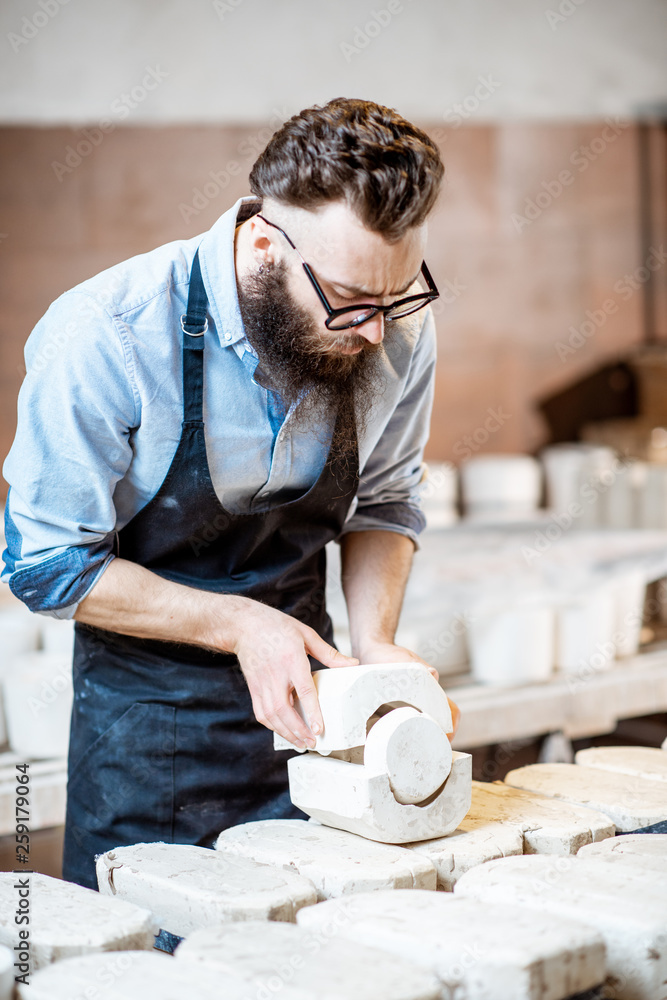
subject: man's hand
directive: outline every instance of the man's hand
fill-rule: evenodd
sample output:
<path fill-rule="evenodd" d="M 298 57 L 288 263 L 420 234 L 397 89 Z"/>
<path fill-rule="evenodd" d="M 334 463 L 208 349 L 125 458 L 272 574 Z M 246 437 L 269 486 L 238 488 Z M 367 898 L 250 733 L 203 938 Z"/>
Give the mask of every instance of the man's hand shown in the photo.
<path fill-rule="evenodd" d="M 437 681 L 439 677 L 438 671 L 415 653 L 406 648 L 389 643 L 374 643 L 364 649 L 360 661 L 363 664 L 402 662 L 417 662 L 427 667 Z M 453 731 L 447 734 L 450 740 L 454 737 L 458 728 L 461 713 L 455 702 L 448 698 L 452 719 Z"/>
<path fill-rule="evenodd" d="M 101 628 L 135 636 L 196 645 L 209 649 L 236 653 L 248 684 L 256 717 L 262 723 L 302 749 L 314 745 L 313 734 L 322 733 L 323 724 L 307 653 L 329 667 L 356 665 L 358 660 L 344 656 L 319 637 L 314 630 L 282 612 L 246 597 L 203 591 L 169 581 L 137 564 L 115 557 L 90 592 L 79 605 L 75 617 L 79 621 Z M 306 715 L 306 724 L 293 707 L 295 695 L 301 699 Z"/>
<path fill-rule="evenodd" d="M 311 655 L 326 666 L 332 668 L 356 665 L 360 661 L 343 655 L 322 639 L 312 628 L 269 606 L 248 600 L 246 608 L 240 618 L 237 638 L 232 650 L 237 656 L 251 695 L 254 714 L 258 721 L 301 749 L 315 747 L 315 737 L 323 732 L 324 725 L 307 654 Z M 306 720 L 294 708 L 295 696 L 299 698 Z"/>

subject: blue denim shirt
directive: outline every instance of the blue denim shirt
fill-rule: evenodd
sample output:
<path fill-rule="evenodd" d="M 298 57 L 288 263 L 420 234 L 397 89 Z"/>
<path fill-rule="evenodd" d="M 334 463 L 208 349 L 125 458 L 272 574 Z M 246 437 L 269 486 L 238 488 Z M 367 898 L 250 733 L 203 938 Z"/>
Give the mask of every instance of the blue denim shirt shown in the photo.
<path fill-rule="evenodd" d="M 293 409 L 284 414 L 280 400 L 253 380 L 257 359 L 245 335 L 237 297 L 233 250 L 235 226 L 259 209 L 255 198 L 242 198 L 203 235 L 168 244 L 114 266 L 66 292 L 54 302 L 32 332 L 25 347 L 26 376 L 19 395 L 17 435 L 3 469 L 10 488 L 5 514 L 4 581 L 31 610 L 69 619 L 111 561 L 115 534 L 156 494 L 170 466 L 180 438 L 183 406 L 180 316 L 185 312 L 191 263 L 197 246 L 210 307 L 205 356 L 204 414 L 207 454 L 214 488 L 223 506 L 233 512 L 258 512 L 304 491 L 319 477 L 328 449 L 332 427 L 295 424 Z M 361 483 L 344 530 L 387 529 L 416 538 L 424 526 L 418 495 L 432 403 L 436 336 L 430 308 L 393 323 L 382 350 L 383 384 L 359 441 Z"/>

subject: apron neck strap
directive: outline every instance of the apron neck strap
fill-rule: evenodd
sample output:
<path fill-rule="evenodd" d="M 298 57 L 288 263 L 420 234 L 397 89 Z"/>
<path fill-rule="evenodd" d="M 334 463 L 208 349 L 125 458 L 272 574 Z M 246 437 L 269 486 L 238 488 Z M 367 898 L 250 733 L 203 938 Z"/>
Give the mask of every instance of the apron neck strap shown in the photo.
<path fill-rule="evenodd" d="M 191 270 L 186 314 L 181 316 L 181 326 L 183 333 L 183 370 L 184 422 L 203 422 L 203 361 L 204 335 L 208 327 L 207 311 L 208 301 L 202 277 L 198 249 L 194 257 Z"/>

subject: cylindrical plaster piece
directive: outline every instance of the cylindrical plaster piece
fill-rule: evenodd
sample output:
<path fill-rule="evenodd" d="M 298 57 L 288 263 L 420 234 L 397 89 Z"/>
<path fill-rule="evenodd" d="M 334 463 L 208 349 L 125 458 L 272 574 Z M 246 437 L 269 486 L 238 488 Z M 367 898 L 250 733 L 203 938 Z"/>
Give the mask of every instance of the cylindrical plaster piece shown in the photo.
<path fill-rule="evenodd" d="M 442 786 L 451 770 L 452 762 L 452 751 L 449 739 L 433 718 L 412 708 L 406 707 L 394 710 L 378 720 L 368 734 L 364 755 L 364 765 L 369 774 L 387 774 L 392 792 L 400 804 L 417 804 L 429 798 Z"/>

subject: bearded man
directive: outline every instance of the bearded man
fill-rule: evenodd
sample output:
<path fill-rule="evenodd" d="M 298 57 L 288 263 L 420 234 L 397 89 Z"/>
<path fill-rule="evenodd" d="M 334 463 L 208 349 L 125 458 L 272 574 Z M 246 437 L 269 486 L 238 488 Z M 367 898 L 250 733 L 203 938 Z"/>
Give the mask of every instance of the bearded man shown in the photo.
<path fill-rule="evenodd" d="M 425 262 L 426 219 L 435 202 L 444 172 L 437 148 L 427 135 L 390 109 L 359 100 L 338 99 L 295 115 L 275 134 L 249 174 L 252 196 L 242 198 L 205 234 L 130 259 L 76 286 L 51 306 L 28 340 L 16 439 L 4 470 L 11 487 L 6 510 L 5 574 L 12 590 L 34 612 L 76 620 L 64 877 L 94 888 L 94 855 L 123 844 L 156 841 L 210 845 L 223 828 L 254 819 L 301 816 L 289 800 L 285 755 L 273 752 L 271 729 L 302 749 L 324 728 L 310 668 L 420 659 L 393 642 L 417 535 L 425 525 L 417 498 L 433 393 L 436 333 L 429 304 L 438 294 Z M 325 603 L 325 545 L 339 540 L 354 658 L 337 652 Z M 294 707 L 295 695 L 305 710 L 305 722 Z"/>

